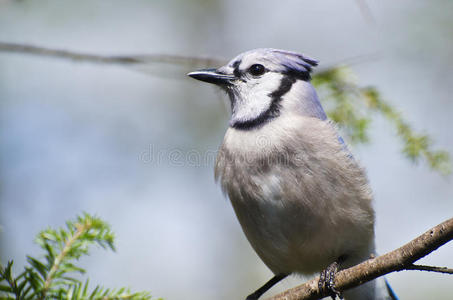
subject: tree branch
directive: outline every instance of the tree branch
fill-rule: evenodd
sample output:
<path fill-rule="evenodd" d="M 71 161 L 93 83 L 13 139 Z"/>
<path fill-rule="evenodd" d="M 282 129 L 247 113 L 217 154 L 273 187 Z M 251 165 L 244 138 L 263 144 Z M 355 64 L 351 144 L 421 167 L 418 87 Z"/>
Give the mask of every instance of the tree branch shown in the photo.
<path fill-rule="evenodd" d="M 369 259 L 353 267 L 341 271 L 336 274 L 335 281 L 335 286 L 340 292 L 360 285 L 381 276 L 392 272 L 413 269 L 420 270 L 422 266 L 416 266 L 412 264 L 453 239 L 453 218 L 452 218 L 436 226 L 399 248 L 381 256 Z M 321 294 L 318 288 L 319 276 L 312 280 L 267 299 L 270 300 L 299 300 L 318 299 L 328 296 L 327 294 Z"/>

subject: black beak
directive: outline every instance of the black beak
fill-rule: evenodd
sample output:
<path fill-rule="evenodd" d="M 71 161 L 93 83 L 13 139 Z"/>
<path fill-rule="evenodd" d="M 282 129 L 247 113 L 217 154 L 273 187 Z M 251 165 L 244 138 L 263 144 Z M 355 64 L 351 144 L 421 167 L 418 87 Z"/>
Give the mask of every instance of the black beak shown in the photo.
<path fill-rule="evenodd" d="M 188 73 L 187 75 L 195 79 L 209 83 L 220 85 L 225 85 L 229 84 L 234 80 L 237 78 L 233 75 L 224 74 L 217 71 L 217 69 L 203 69 L 201 70 L 200 70 Z"/>

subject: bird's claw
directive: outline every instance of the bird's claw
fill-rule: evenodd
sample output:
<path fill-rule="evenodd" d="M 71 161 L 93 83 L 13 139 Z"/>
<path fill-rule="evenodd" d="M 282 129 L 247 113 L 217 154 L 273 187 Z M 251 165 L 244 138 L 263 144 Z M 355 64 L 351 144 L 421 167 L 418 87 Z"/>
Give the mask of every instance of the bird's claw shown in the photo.
<path fill-rule="evenodd" d="M 328 292 L 330 292 L 330 297 L 331 295 L 332 299 L 336 299 L 337 295 L 340 299 L 343 299 L 341 292 L 336 289 L 335 284 L 335 276 L 337 272 L 339 267 L 339 262 L 335 262 L 330 265 L 324 270 L 320 273 L 320 278 L 318 282 L 318 289 L 319 289 L 321 293 Z"/>

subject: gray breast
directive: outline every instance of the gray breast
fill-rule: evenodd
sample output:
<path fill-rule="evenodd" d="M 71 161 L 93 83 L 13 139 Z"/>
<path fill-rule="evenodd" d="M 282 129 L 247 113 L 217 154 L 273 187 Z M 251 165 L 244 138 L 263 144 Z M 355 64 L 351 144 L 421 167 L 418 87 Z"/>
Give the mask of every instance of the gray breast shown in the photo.
<path fill-rule="evenodd" d="M 373 238 L 374 213 L 371 207 L 371 194 L 364 172 L 344 150 L 338 140 L 335 128 L 328 122 L 317 119 L 297 116 L 280 117 L 262 128 L 251 131 L 243 131 L 230 128 L 227 132 L 218 156 L 216 166 L 216 176 L 220 181 L 223 190 L 228 195 L 245 234 L 257 253 L 273 272 L 291 272 L 310 273 L 318 271 L 332 262 L 345 252 L 355 255 L 357 251 L 362 251 Z"/>

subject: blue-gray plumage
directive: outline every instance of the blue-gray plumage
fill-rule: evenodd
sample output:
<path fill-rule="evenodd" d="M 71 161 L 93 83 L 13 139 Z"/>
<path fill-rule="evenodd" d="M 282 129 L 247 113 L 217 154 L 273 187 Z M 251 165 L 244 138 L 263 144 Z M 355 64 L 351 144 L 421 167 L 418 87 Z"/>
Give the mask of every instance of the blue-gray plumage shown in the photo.
<path fill-rule="evenodd" d="M 255 251 L 276 276 L 264 286 L 246 299 L 256 299 L 274 284 L 290 273 L 312 274 L 333 266 L 339 261 L 341 269 L 352 266 L 370 257 L 374 252 L 374 212 L 372 206 L 372 194 L 364 171 L 352 157 L 338 133 L 334 124 L 328 120 L 310 80 L 310 71 L 317 65 L 317 61 L 299 53 L 273 49 L 257 49 L 241 54 L 222 67 L 197 71 L 187 74 L 193 78 L 216 84 L 226 91 L 230 98 L 232 112 L 229 126 L 217 158 L 215 175 L 230 200 L 244 232 Z M 392 299 L 382 278 L 344 292 L 346 300 L 365 299 L 373 300 Z"/>

